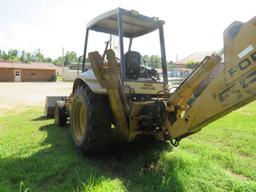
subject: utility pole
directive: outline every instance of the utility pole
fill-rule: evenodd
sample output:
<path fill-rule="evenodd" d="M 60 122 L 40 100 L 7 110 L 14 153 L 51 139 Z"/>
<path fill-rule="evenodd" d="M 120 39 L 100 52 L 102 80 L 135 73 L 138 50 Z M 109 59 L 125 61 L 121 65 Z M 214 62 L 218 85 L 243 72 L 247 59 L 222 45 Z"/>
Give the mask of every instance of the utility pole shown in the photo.
<path fill-rule="evenodd" d="M 178 62 L 178 54 L 176 54 L 176 65 Z"/>
<path fill-rule="evenodd" d="M 64 74 L 64 47 L 62 47 L 62 77 Z"/>

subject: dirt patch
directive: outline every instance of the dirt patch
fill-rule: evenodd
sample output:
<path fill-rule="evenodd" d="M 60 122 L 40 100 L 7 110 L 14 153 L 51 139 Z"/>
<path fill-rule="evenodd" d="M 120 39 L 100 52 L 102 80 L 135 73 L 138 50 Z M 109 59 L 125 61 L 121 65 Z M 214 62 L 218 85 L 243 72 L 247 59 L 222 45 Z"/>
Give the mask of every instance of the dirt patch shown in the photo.
<path fill-rule="evenodd" d="M 0 109 L 0 115 L 7 113 L 8 111 L 19 110 L 23 109 L 24 108 L 32 106 L 40 106 L 44 107 L 46 96 L 66 96 L 70 94 L 72 90 L 72 83 L 70 82 L 46 82 L 42 83 L 36 82 L 23 82 L 21 83 L 0 83 L 0 98 L 1 102 Z"/>
<path fill-rule="evenodd" d="M 243 175 L 239 174 L 236 173 L 229 169 L 228 169 L 226 170 L 225 170 L 227 174 L 238 179 L 242 181 L 250 180 L 251 179 Z"/>

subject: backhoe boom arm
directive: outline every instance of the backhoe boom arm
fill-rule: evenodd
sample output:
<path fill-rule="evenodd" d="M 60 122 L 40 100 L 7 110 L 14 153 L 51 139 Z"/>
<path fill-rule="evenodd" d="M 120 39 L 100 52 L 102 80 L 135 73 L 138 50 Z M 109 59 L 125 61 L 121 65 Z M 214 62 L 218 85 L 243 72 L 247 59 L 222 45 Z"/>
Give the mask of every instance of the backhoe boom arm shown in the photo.
<path fill-rule="evenodd" d="M 256 17 L 255 17 L 246 23 L 236 22 L 232 23 L 224 32 L 224 67 L 220 72 L 193 103 L 185 112 L 185 113 L 181 118 L 179 110 L 178 113 L 177 121 L 176 121 L 168 127 L 168 131 L 171 138 L 175 138 L 178 140 L 182 138 L 198 131 L 204 126 L 217 119 L 239 108 L 256 99 Z M 191 92 L 184 89 L 189 81 L 183 84 L 174 94 L 170 99 L 168 103 L 175 106 L 180 105 L 186 105 L 188 96 L 186 93 Z M 201 72 L 197 70 L 193 75 L 194 79 L 197 77 L 202 76 Z M 209 61 L 206 65 L 213 65 Z"/>

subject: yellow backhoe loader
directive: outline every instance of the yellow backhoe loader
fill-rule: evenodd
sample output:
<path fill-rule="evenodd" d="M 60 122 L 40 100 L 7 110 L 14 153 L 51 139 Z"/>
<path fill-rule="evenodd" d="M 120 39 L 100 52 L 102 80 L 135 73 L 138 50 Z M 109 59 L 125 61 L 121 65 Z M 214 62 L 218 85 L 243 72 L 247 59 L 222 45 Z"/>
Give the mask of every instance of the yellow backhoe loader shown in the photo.
<path fill-rule="evenodd" d="M 256 99 L 256 16 L 246 23 L 235 21 L 224 32 L 224 65 L 214 77 L 200 92 L 197 97 L 193 95 L 200 83 L 211 73 L 214 68 L 219 67 L 221 57 L 214 53 L 206 57 L 174 92 L 168 84 L 166 57 L 163 26 L 165 22 L 155 17 L 148 17 L 140 14 L 136 11 L 118 8 L 98 16 L 87 25 L 83 58 L 82 72 L 74 82 L 72 94 L 68 97 L 63 97 L 62 101 L 57 101 L 55 108 L 55 121 L 60 126 L 64 126 L 69 116 L 72 135 L 75 145 L 86 153 L 95 153 L 106 147 L 113 134 L 124 140 L 132 141 L 136 138 L 147 135 L 160 141 L 170 140 L 173 145 L 177 146 L 180 140 L 201 130 L 204 126 Z M 163 78 L 159 78 L 158 71 L 143 65 L 141 53 L 136 50 L 136 40 L 148 34 L 159 36 L 158 45 L 152 45 L 153 49 L 160 47 Z M 91 69 L 85 69 L 85 64 L 87 60 L 88 44 L 94 45 L 94 42 L 89 42 L 89 35 L 92 31 L 109 35 L 114 35 L 118 43 L 117 49 L 111 46 L 114 42 L 108 41 L 102 54 L 96 51 L 88 53 Z M 143 47 L 150 47 L 150 38 Z"/>

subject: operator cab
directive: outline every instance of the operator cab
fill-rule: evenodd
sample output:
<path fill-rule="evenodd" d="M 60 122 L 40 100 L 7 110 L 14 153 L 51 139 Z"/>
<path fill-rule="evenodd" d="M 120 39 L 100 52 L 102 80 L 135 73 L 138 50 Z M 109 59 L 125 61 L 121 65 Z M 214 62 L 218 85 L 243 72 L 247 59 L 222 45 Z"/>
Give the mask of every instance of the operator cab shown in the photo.
<path fill-rule="evenodd" d="M 145 65 L 145 63 L 143 63 L 142 57 L 140 53 L 136 51 L 127 51 L 124 56 L 125 60 L 126 78 L 126 79 L 130 80 L 147 81 L 152 81 L 161 82 L 161 80 L 158 71 L 154 68 L 150 68 Z"/>
<path fill-rule="evenodd" d="M 116 55 L 118 63 L 120 64 L 120 70 L 121 80 L 124 85 L 130 87 L 134 93 L 143 94 L 156 94 L 161 90 L 168 90 L 168 84 L 166 60 L 163 29 L 164 22 L 155 17 L 150 17 L 139 14 L 138 12 L 133 10 L 130 11 L 118 8 L 100 15 L 87 24 L 82 70 L 85 71 L 86 54 L 89 52 L 97 50 L 102 50 L 101 54 L 105 57 L 105 51 L 108 49 L 113 49 Z M 145 62 L 145 56 L 149 55 L 155 55 L 158 60 L 154 59 Z M 89 40 L 89 33 L 95 34 L 94 37 L 96 37 L 94 41 Z M 101 42 L 101 46 L 96 44 L 100 42 L 100 35 L 94 33 L 100 33 L 104 37 Z M 163 79 L 159 77 L 158 71 L 160 68 L 163 73 Z M 146 52 L 154 50 L 154 54 Z M 106 42 L 105 46 L 102 42 Z"/>

